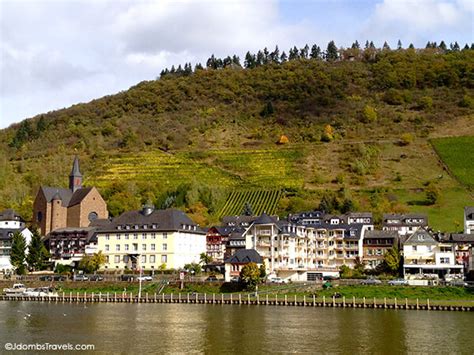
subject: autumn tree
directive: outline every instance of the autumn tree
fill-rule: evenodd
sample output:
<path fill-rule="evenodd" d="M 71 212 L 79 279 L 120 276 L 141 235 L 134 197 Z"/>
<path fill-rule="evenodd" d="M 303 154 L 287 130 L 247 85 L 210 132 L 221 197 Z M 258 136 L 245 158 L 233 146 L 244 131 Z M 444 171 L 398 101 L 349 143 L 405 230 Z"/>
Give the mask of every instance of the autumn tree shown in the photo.
<path fill-rule="evenodd" d="M 251 262 L 243 266 L 243 267 L 240 273 L 240 277 L 241 281 L 245 284 L 247 289 L 250 290 L 255 290 L 256 286 L 260 281 L 261 279 L 260 274 L 261 276 L 261 272 L 259 268 L 256 263 Z"/>
<path fill-rule="evenodd" d="M 95 253 L 91 255 L 84 255 L 80 261 L 79 264 L 78 268 L 86 273 L 93 273 L 100 269 L 100 267 L 106 263 L 106 259 L 105 254 L 104 256 L 100 250 L 98 253 Z"/>
<path fill-rule="evenodd" d="M 399 249 L 397 245 L 395 245 L 385 253 L 383 262 L 381 263 L 382 270 L 395 275 L 398 274 L 400 269 L 402 257 Z"/>

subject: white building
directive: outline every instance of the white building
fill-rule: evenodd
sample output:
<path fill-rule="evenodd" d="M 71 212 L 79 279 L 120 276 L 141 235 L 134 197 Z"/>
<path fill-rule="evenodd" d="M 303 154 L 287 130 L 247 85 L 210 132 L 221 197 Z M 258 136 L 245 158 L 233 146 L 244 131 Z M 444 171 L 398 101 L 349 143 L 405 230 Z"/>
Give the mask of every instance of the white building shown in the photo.
<path fill-rule="evenodd" d="M 465 207 L 464 210 L 464 233 L 467 234 L 474 234 L 474 207 Z"/>
<path fill-rule="evenodd" d="M 412 280 L 425 280 L 432 279 L 436 280 L 441 279 L 462 278 L 463 274 L 463 264 L 456 264 L 455 248 L 453 244 L 449 243 L 439 243 L 425 228 L 420 228 L 407 239 L 403 245 L 404 264 L 403 267 L 405 279 Z"/>
<path fill-rule="evenodd" d="M 8 208 L 7 210 L 0 212 L 0 272 L 10 272 L 13 268 L 10 262 L 10 255 L 13 237 L 14 233 L 19 231 L 25 239 L 27 245 L 30 243 L 32 235 L 31 231 L 25 227 L 25 221 L 14 211 Z"/>
<path fill-rule="evenodd" d="M 199 263 L 201 253 L 206 253 L 206 232 L 202 231 L 184 212 L 175 209 L 155 210 L 153 206 L 145 206 L 142 210 L 126 212 L 113 220 L 108 226 L 101 229 L 96 233 L 97 250 L 102 252 L 106 257 L 107 261 L 102 269 L 136 269 L 140 268 L 148 270 L 157 269 L 164 264 L 167 269 L 182 269 L 186 263 Z"/>
<path fill-rule="evenodd" d="M 422 214 L 384 214 L 383 216 L 382 229 L 386 231 L 397 231 L 400 237 L 408 236 L 408 237 L 421 227 L 428 227 L 428 219 L 426 215 Z"/>
<path fill-rule="evenodd" d="M 247 249 L 254 249 L 262 256 L 268 273 L 277 275 L 285 279 L 296 281 L 314 280 L 323 276 L 338 276 L 340 266 L 345 265 L 352 267 L 363 257 L 363 235 L 365 231 L 373 229 L 371 215 L 351 214 L 340 216 L 323 216 L 318 212 L 307 212 L 303 214 L 290 216 L 289 221 L 281 221 L 274 217 L 263 214 L 251 223 L 243 234 Z"/>

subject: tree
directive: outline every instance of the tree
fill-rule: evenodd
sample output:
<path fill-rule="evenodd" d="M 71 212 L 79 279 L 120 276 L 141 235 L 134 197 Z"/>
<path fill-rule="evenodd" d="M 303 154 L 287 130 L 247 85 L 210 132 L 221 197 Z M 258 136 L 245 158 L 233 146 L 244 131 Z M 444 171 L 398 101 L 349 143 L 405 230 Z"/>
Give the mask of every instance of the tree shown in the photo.
<path fill-rule="evenodd" d="M 200 263 L 203 265 L 207 265 L 211 263 L 212 261 L 212 257 L 207 254 L 208 253 L 202 252 L 200 255 Z"/>
<path fill-rule="evenodd" d="M 260 278 L 261 280 L 265 279 L 266 275 L 267 276 L 265 263 L 262 263 L 259 268 L 260 272 Z"/>
<path fill-rule="evenodd" d="M 162 275 L 166 269 L 167 266 L 166 263 L 162 263 L 159 267 L 160 268 L 158 268 L 160 272 L 161 270 Z"/>
<path fill-rule="evenodd" d="M 49 253 L 45 246 L 37 229 L 33 230 L 32 238 L 28 246 L 28 254 L 26 257 L 27 264 L 29 269 L 35 271 L 39 270 L 43 270 L 47 261 L 49 257 Z"/>
<path fill-rule="evenodd" d="M 363 122 L 373 122 L 377 120 L 377 114 L 376 109 L 369 105 L 367 105 L 364 107 L 363 114 Z"/>
<path fill-rule="evenodd" d="M 243 267 L 240 273 L 240 277 L 241 281 L 245 284 L 247 289 L 250 290 L 255 290 L 256 285 L 260 282 L 260 270 L 256 263 L 251 262 L 243 266 Z"/>
<path fill-rule="evenodd" d="M 247 202 L 245 202 L 244 207 L 242 213 L 242 215 L 248 216 L 252 216 L 254 214 L 253 211 L 252 206 Z"/>
<path fill-rule="evenodd" d="M 434 205 L 438 201 L 440 192 L 439 193 L 439 189 L 434 185 L 436 184 L 430 183 L 425 190 L 426 198 L 426 200 L 429 205 Z"/>
<path fill-rule="evenodd" d="M 401 40 L 399 39 L 397 43 L 397 50 L 399 50 L 403 49 Z"/>
<path fill-rule="evenodd" d="M 190 273 L 196 275 L 200 274 L 202 272 L 202 268 L 200 264 L 196 263 L 190 263 L 184 265 L 184 269 Z"/>
<path fill-rule="evenodd" d="M 393 274 L 398 274 L 400 269 L 401 261 L 402 257 L 397 245 L 395 245 L 385 253 L 384 258 L 382 265 L 386 272 Z"/>
<path fill-rule="evenodd" d="M 255 67 L 256 65 L 256 59 L 255 55 L 254 55 L 249 52 L 247 52 L 245 56 L 244 63 L 244 67 L 250 69 Z"/>
<path fill-rule="evenodd" d="M 310 56 L 311 59 L 319 59 L 321 55 L 321 51 L 320 47 L 315 44 L 314 44 L 311 49 Z"/>
<path fill-rule="evenodd" d="M 262 117 L 266 117 L 271 115 L 275 112 L 274 111 L 273 105 L 271 101 L 268 101 L 265 105 L 260 114 Z"/>
<path fill-rule="evenodd" d="M 326 54 L 326 59 L 329 61 L 334 61 L 338 59 L 338 51 L 334 41 L 330 41 L 328 44 Z"/>
<path fill-rule="evenodd" d="M 288 59 L 288 57 L 286 53 L 284 52 L 286 51 L 283 51 L 280 57 L 280 62 L 283 63 L 287 61 Z"/>
<path fill-rule="evenodd" d="M 26 241 L 24 237 L 21 233 L 17 231 L 13 234 L 11 251 L 10 256 L 10 262 L 15 269 L 16 273 L 19 275 L 25 274 L 26 245 Z"/>
<path fill-rule="evenodd" d="M 93 273 L 100 269 L 100 267 L 106 263 L 106 259 L 105 254 L 104 256 L 100 250 L 98 253 L 94 253 L 93 255 L 84 255 L 80 261 L 79 264 L 78 268 L 86 273 Z"/>

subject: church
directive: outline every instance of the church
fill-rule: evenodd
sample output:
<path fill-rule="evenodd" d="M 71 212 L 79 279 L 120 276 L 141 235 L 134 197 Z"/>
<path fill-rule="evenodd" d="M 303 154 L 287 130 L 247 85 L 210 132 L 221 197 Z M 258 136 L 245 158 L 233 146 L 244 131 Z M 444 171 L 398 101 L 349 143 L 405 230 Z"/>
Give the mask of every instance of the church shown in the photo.
<path fill-rule="evenodd" d="M 33 222 L 39 228 L 41 235 L 44 236 L 55 230 L 62 228 L 77 228 L 88 227 L 90 223 L 98 219 L 104 219 L 108 218 L 108 212 L 106 203 L 98 191 L 95 187 L 82 187 L 83 176 L 80 171 L 78 156 L 74 160 L 72 170 L 69 179 L 69 189 L 54 187 L 40 186 L 33 205 Z"/>

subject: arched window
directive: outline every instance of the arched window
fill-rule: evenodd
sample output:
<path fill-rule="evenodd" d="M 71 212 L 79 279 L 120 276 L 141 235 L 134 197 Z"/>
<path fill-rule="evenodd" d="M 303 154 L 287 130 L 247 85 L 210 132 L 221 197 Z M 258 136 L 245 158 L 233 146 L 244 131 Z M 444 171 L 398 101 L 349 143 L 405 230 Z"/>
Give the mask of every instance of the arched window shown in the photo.
<path fill-rule="evenodd" d="M 42 221 L 43 215 L 41 211 L 40 210 L 37 214 L 37 221 L 40 222 Z"/>

